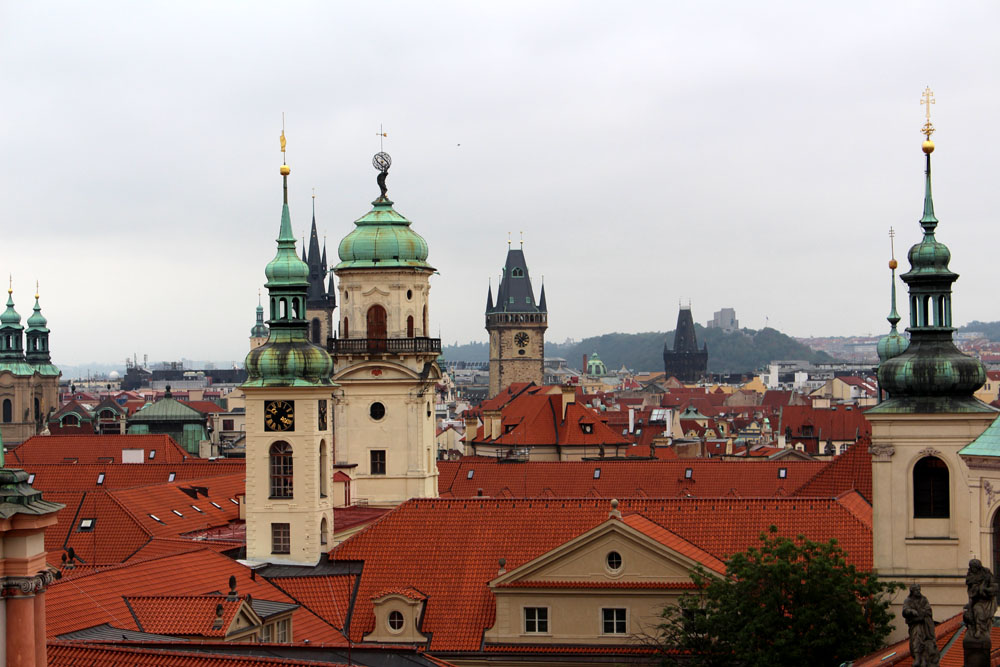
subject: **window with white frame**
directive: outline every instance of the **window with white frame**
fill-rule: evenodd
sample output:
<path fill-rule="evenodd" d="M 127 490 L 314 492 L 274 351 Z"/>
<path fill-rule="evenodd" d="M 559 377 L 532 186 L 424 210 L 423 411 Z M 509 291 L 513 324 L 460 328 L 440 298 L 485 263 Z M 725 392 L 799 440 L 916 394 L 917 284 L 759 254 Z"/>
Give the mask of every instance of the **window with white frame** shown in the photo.
<path fill-rule="evenodd" d="M 524 629 L 525 633 L 548 633 L 548 607 L 524 607 Z"/>
<path fill-rule="evenodd" d="M 626 634 L 627 628 L 627 610 L 624 608 L 602 608 L 603 634 Z"/>

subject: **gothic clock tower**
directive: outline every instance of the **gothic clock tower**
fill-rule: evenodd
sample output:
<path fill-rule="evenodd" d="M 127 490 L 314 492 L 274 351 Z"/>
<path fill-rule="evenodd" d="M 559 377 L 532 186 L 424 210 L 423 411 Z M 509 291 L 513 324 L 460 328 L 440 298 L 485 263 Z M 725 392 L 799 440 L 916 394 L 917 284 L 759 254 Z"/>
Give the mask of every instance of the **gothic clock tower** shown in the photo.
<path fill-rule="evenodd" d="M 332 424 L 330 418 L 333 384 L 331 380 L 332 363 L 327 350 L 310 342 L 306 317 L 310 267 L 297 256 L 288 207 L 287 180 L 290 169 L 283 163 L 284 197 L 276 256 L 266 267 L 269 313 L 267 342 L 251 350 L 246 359 L 247 380 L 242 386 L 246 396 L 246 491 L 247 559 L 254 562 L 315 565 L 329 548 L 333 527 L 332 494 Z"/>
<path fill-rule="evenodd" d="M 493 300 L 492 289 L 489 289 L 486 310 L 486 326 L 490 339 L 490 357 L 489 368 L 490 378 L 489 397 L 493 397 L 510 384 L 516 382 L 533 382 L 541 386 L 543 379 L 544 357 L 544 334 L 547 328 L 547 311 L 544 284 L 539 299 L 535 300 L 522 247 L 518 249 L 509 248 L 495 304 Z"/>

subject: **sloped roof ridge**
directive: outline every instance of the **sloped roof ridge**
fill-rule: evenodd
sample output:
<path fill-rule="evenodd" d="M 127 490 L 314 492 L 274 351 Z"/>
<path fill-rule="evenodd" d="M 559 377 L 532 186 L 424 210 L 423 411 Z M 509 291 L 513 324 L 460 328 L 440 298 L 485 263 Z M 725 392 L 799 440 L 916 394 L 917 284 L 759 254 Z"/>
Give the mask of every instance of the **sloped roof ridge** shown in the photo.
<path fill-rule="evenodd" d="M 71 581 L 75 582 L 82 578 L 94 575 L 106 573 L 113 570 L 130 568 L 140 564 L 146 564 L 153 561 L 175 557 L 198 551 L 204 551 L 212 553 L 217 553 L 210 549 L 192 542 L 197 547 L 189 551 L 158 555 L 147 558 L 112 564 L 93 566 L 93 569 L 70 579 L 58 579 L 49 586 L 56 586 L 67 581 Z"/>

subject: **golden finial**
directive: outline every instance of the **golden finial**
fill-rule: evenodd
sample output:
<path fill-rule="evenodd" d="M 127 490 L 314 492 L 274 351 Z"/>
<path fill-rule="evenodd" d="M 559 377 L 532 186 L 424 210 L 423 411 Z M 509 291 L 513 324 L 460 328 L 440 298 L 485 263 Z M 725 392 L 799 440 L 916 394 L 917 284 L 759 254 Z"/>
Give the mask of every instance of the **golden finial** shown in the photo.
<path fill-rule="evenodd" d="M 36 300 L 40 298 L 39 289 L 39 282 L 36 278 L 36 291 L 35 296 Z"/>
<path fill-rule="evenodd" d="M 523 231 L 520 231 L 520 246 L 523 251 L 523 242 L 524 244 L 523 237 Z"/>
<path fill-rule="evenodd" d="M 511 245 L 511 233 L 509 230 L 508 235 L 508 246 L 510 249 Z"/>
<path fill-rule="evenodd" d="M 280 137 L 280 149 L 282 153 L 283 163 L 280 169 L 281 175 L 286 176 L 291 172 L 285 160 L 286 147 L 285 128 L 285 115 L 282 111 L 282 129 Z"/>
<path fill-rule="evenodd" d="M 895 234 L 894 230 L 891 226 L 889 232 L 890 241 L 891 255 L 891 259 L 889 263 L 889 269 L 894 270 L 898 267 L 898 263 L 895 259 L 894 254 L 894 238 Z"/>
<path fill-rule="evenodd" d="M 935 130 L 931 122 L 931 105 L 936 103 L 933 91 L 927 86 L 921 97 L 921 105 L 925 105 L 925 117 L 926 121 L 920 132 L 924 134 L 926 138 L 922 145 L 922 151 L 930 155 L 934 150 L 934 143 L 930 138 Z"/>
<path fill-rule="evenodd" d="M 12 294 L 12 274 L 9 274 L 9 286 L 8 293 L 9 295 Z"/>
<path fill-rule="evenodd" d="M 312 189 L 312 199 L 315 200 L 316 196 L 316 189 L 314 186 Z"/>

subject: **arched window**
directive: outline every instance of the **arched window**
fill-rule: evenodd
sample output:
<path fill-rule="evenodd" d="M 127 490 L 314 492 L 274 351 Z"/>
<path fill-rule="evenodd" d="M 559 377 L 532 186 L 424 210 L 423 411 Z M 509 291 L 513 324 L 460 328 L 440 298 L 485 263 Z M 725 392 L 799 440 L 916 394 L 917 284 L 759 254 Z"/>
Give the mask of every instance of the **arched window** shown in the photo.
<path fill-rule="evenodd" d="M 41 412 L 40 401 L 38 397 L 34 397 L 34 418 L 36 422 L 41 418 Z"/>
<path fill-rule="evenodd" d="M 407 337 L 412 338 L 414 337 L 414 319 L 412 315 L 407 317 Z"/>
<path fill-rule="evenodd" d="M 293 297 L 292 302 L 293 319 L 302 319 L 300 314 L 301 308 L 300 299 L 294 298 Z"/>
<path fill-rule="evenodd" d="M 78 416 L 74 414 L 69 414 L 64 416 L 61 422 L 61 425 L 66 426 L 78 426 L 80 423 Z"/>
<path fill-rule="evenodd" d="M 321 323 L 319 318 L 313 318 L 311 322 L 311 339 L 313 343 L 318 345 L 321 344 L 320 338 L 321 334 Z"/>
<path fill-rule="evenodd" d="M 913 472 L 914 518 L 950 518 L 949 488 L 949 473 L 945 462 L 935 456 L 927 456 L 918 461 L 914 467 Z"/>
<path fill-rule="evenodd" d="M 320 495 L 325 498 L 328 494 L 328 486 L 332 470 L 329 466 L 327 451 L 327 447 L 325 440 L 321 440 L 319 447 L 319 483 Z"/>
<path fill-rule="evenodd" d="M 320 541 L 321 545 L 326 545 L 328 542 L 328 523 L 326 517 L 321 519 L 320 532 Z"/>
<path fill-rule="evenodd" d="M 279 298 L 279 319 L 287 319 L 288 312 L 287 305 L 287 300 L 284 298 Z"/>
<path fill-rule="evenodd" d="M 4 399 L 2 407 L 2 419 L 4 423 L 8 423 L 12 422 L 12 401 L 9 399 Z"/>
<path fill-rule="evenodd" d="M 293 498 L 293 458 L 291 445 L 286 442 L 280 441 L 273 444 L 270 448 L 270 498 Z"/>

